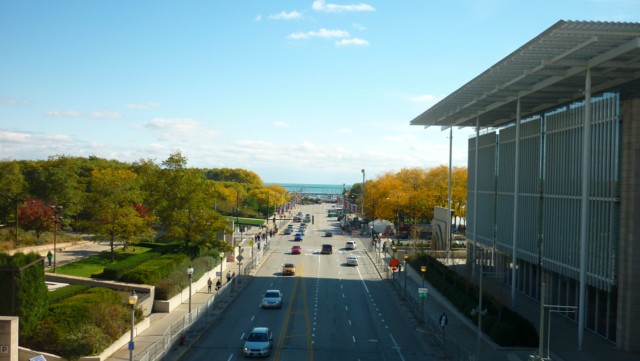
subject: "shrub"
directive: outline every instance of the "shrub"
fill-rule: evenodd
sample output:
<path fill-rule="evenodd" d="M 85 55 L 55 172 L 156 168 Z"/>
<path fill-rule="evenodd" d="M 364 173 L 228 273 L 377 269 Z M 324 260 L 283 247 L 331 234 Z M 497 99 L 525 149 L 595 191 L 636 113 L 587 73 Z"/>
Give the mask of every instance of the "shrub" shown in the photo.
<path fill-rule="evenodd" d="M 49 292 L 48 296 L 49 298 L 49 304 L 54 304 L 62 301 L 68 298 L 84 292 L 91 288 L 90 286 L 82 285 L 69 285 Z"/>
<path fill-rule="evenodd" d="M 129 270 L 150 260 L 157 258 L 161 256 L 161 252 L 152 251 L 148 251 L 150 252 L 141 253 L 127 258 L 119 262 L 107 265 L 102 272 L 102 273 L 94 275 L 94 277 L 103 279 L 114 280 L 122 280 L 123 275 Z"/>

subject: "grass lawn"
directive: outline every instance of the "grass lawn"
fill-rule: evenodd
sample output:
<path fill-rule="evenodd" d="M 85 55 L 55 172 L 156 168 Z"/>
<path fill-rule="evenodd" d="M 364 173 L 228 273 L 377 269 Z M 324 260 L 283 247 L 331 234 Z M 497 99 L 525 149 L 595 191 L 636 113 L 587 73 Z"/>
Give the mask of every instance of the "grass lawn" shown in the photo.
<path fill-rule="evenodd" d="M 90 257 L 80 259 L 75 262 L 56 267 L 56 273 L 74 276 L 91 278 L 90 277 L 94 274 L 102 272 L 105 266 L 111 262 L 111 254 L 108 250 L 101 253 Z M 136 254 L 144 253 L 150 250 L 150 248 L 137 246 L 133 247 L 128 247 L 127 251 L 123 253 L 122 249 L 115 249 L 114 258 L 116 262 L 123 260 Z"/>

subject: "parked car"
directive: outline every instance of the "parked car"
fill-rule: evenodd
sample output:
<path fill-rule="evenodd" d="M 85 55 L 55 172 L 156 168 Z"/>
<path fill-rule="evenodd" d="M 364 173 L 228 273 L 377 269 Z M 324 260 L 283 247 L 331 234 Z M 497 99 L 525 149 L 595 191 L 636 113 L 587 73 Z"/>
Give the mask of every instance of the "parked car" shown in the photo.
<path fill-rule="evenodd" d="M 355 255 L 351 255 L 347 257 L 346 262 L 347 265 L 357 266 L 358 264 L 357 257 Z"/>
<path fill-rule="evenodd" d="M 267 290 L 264 295 L 261 304 L 261 308 L 282 308 L 282 302 L 283 298 L 281 290 Z"/>
<path fill-rule="evenodd" d="M 291 254 L 300 254 L 301 252 L 301 247 L 296 245 L 291 248 Z"/>
<path fill-rule="evenodd" d="M 347 241 L 345 247 L 346 250 L 355 250 L 356 248 L 356 242 L 351 240 L 349 241 Z"/>
<path fill-rule="evenodd" d="M 330 244 L 323 244 L 322 246 L 321 253 L 324 254 L 332 254 L 332 245 Z"/>
<path fill-rule="evenodd" d="M 285 263 L 283 266 L 282 275 L 295 275 L 296 269 L 294 264 L 292 263 Z"/>
<path fill-rule="evenodd" d="M 261 357 L 268 356 L 272 348 L 273 342 L 273 338 L 271 330 L 267 327 L 254 327 L 245 339 L 243 350 L 244 356 L 254 356 Z"/>
<path fill-rule="evenodd" d="M 303 239 L 303 237 L 301 233 L 296 233 L 294 237 L 294 241 L 302 241 Z"/>
<path fill-rule="evenodd" d="M 333 236 L 332 232 L 325 232 L 325 237 L 331 237 Z"/>

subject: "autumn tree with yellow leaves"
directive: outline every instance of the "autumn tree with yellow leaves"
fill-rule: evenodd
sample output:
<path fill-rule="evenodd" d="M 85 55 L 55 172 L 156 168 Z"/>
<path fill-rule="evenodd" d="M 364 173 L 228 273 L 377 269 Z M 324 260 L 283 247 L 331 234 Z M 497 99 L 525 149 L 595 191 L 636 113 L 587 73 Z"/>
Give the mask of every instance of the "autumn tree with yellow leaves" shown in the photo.
<path fill-rule="evenodd" d="M 448 207 L 449 168 L 443 165 L 431 169 L 415 168 L 405 168 L 395 173 L 389 172 L 382 175 L 365 183 L 365 219 L 384 219 L 391 220 L 397 224 L 410 224 L 414 225 L 430 223 L 434 214 L 434 206 Z M 454 212 L 454 224 L 458 223 L 460 217 L 466 217 L 467 168 L 455 166 L 452 170 L 452 202 L 451 207 Z M 362 195 L 346 195 L 356 199 L 356 204 L 360 204 Z"/>

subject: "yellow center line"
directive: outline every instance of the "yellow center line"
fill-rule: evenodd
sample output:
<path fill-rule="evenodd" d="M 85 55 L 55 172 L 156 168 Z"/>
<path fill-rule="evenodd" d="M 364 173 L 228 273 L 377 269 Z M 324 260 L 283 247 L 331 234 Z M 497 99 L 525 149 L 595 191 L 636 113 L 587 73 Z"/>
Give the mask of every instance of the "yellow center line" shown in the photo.
<path fill-rule="evenodd" d="M 300 282 L 300 274 L 302 271 L 302 264 L 300 264 L 299 271 L 297 268 L 293 287 L 289 301 L 287 309 L 283 322 L 282 327 L 278 340 L 274 354 L 274 360 L 279 360 L 281 351 L 284 344 L 292 314 L 295 306 L 295 302 L 297 298 L 298 294 L 297 290 Z"/>

